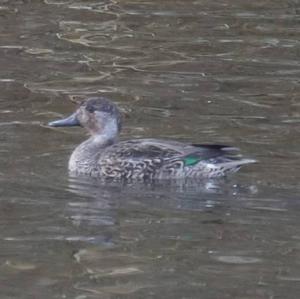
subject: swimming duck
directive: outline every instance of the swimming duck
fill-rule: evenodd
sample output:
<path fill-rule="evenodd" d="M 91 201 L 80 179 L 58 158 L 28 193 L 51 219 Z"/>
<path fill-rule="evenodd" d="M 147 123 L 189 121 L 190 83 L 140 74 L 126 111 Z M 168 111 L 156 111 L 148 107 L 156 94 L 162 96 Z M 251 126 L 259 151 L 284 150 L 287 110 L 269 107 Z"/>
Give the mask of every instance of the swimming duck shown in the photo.
<path fill-rule="evenodd" d="M 81 174 L 96 177 L 116 179 L 142 179 L 140 180 L 163 179 L 196 178 L 208 178 L 224 176 L 230 173 L 236 172 L 243 165 L 255 162 L 255 160 L 242 158 L 236 153 L 239 149 L 224 145 L 188 144 L 176 141 L 156 139 L 136 139 L 124 141 L 119 141 L 118 138 L 121 128 L 121 115 L 116 105 L 109 100 L 103 97 L 91 97 L 82 102 L 77 110 L 67 118 L 50 122 L 49 126 L 53 127 L 80 126 L 86 129 L 90 134 L 90 138 L 78 145 L 71 155 L 69 162 L 69 171 L 74 174 Z"/>

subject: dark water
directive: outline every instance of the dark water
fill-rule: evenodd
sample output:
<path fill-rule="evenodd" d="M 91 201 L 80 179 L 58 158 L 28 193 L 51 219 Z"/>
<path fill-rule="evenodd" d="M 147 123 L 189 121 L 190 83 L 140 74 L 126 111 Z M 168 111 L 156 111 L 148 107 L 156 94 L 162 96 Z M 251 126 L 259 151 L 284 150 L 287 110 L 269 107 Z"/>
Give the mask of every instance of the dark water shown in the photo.
<path fill-rule="evenodd" d="M 0 82 L 1 144 L 0 167 L 1 190 L 0 207 L 0 299 L 23 298 L 162 298 L 249 299 L 300 298 L 300 208 L 299 195 L 300 163 L 299 144 L 300 122 L 299 1 L 126 1 L 9 1 L 1 0 L 0 5 Z M 184 141 L 228 143 L 240 147 L 246 155 L 258 159 L 259 163 L 245 168 L 236 175 L 224 180 L 200 182 L 196 184 L 163 183 L 153 186 L 138 184 L 124 186 L 68 177 L 67 164 L 70 151 L 87 136 L 80 130 L 48 128 L 45 123 L 72 111 L 75 107 L 68 99 L 100 94 L 113 98 L 123 110 L 125 123 L 122 138 L 143 137 L 166 137 Z"/>

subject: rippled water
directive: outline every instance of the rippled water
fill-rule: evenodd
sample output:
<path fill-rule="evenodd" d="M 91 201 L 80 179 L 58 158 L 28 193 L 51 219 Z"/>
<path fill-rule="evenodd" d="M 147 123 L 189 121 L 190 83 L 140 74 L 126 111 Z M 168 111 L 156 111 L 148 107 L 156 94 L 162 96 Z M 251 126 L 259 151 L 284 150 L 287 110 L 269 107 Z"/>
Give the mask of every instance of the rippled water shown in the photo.
<path fill-rule="evenodd" d="M 70 0 L 20 1 L 1 0 L 0 5 L 0 81 L 1 145 L 0 168 L 1 191 L 0 206 L 0 295 L 1 299 L 22 298 L 231 298 L 248 299 L 299 298 L 300 294 L 300 215 L 299 190 L 300 166 L 299 142 L 300 122 L 299 1 L 115 1 L 74 1 Z M 92 180 L 67 177 L 67 163 L 70 151 L 87 136 L 79 129 L 53 129 L 45 125 L 48 121 L 69 113 L 75 108 L 69 100 L 99 94 L 115 99 L 124 113 L 125 127 L 121 138 L 156 137 L 206 143 L 226 143 L 240 147 L 245 155 L 258 159 L 259 163 L 246 167 L 233 177 L 184 185 L 177 182 L 152 185 L 134 184 L 130 185 L 106 184 Z"/>

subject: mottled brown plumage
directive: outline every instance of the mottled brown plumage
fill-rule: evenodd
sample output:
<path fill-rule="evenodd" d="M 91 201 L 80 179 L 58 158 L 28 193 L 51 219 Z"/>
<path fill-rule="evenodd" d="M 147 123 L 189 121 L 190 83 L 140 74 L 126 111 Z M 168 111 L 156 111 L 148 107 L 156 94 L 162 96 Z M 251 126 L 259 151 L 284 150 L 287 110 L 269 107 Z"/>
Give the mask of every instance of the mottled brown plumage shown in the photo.
<path fill-rule="evenodd" d="M 69 169 L 72 173 L 81 174 L 104 178 L 119 179 L 139 179 L 143 180 L 154 179 L 202 178 L 207 178 L 223 176 L 229 173 L 236 172 L 242 165 L 255 162 L 255 160 L 249 159 L 242 159 L 237 153 L 238 149 L 227 146 L 217 145 L 185 144 L 181 142 L 157 139 L 138 139 L 118 142 L 118 135 L 121 129 L 121 118 L 120 113 L 115 104 L 102 97 L 90 98 L 83 102 L 74 114 L 64 120 L 60 120 L 49 123 L 50 126 L 71 126 L 80 125 L 89 131 L 91 137 L 76 148 L 72 154 L 69 163 Z"/>

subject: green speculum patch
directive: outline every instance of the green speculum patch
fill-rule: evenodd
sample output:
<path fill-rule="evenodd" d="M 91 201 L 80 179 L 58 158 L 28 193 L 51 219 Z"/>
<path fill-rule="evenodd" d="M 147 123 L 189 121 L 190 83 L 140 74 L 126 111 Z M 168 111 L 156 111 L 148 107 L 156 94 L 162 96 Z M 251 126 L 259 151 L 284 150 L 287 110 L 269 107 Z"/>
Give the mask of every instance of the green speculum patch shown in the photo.
<path fill-rule="evenodd" d="M 188 156 L 190 157 L 185 157 L 184 160 L 185 166 L 192 166 L 196 164 L 200 161 L 200 158 L 198 157 Z"/>

